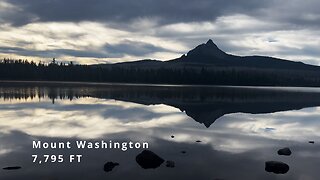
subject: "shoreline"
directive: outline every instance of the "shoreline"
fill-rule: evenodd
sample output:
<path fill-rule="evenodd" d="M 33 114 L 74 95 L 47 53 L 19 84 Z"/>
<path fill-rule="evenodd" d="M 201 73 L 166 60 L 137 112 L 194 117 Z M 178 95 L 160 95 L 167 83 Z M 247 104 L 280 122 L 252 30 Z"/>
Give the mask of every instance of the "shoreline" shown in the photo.
<path fill-rule="evenodd" d="M 67 87 L 84 86 L 95 86 L 99 87 L 118 86 L 144 87 L 167 87 L 178 88 L 189 87 L 210 88 L 233 88 L 254 89 L 279 89 L 279 90 L 283 89 L 288 90 L 292 89 L 295 90 L 300 89 L 319 90 L 320 92 L 320 87 L 294 86 L 249 86 L 227 85 L 201 85 L 195 84 L 197 85 L 187 84 L 157 84 L 135 83 L 119 83 L 97 82 L 90 82 L 68 81 L 30 81 L 8 80 L 0 80 L 0 86 L 3 85 L 29 85 L 50 86 L 62 86 L 62 85 Z"/>

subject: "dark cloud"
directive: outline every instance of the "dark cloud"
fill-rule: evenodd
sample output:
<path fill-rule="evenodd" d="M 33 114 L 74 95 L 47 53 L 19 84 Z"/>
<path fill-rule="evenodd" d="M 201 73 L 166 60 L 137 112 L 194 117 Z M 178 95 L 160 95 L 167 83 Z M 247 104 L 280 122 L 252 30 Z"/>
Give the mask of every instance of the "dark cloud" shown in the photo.
<path fill-rule="evenodd" d="M 3 0 L 0 0 L 0 22 L 1 24 L 5 23 L 9 23 L 16 26 L 23 25 L 31 22 L 35 18 L 31 14 L 22 9 L 20 9 L 10 4 Z"/>
<path fill-rule="evenodd" d="M 240 40 L 249 34 L 262 33 L 278 31 L 287 31 L 304 29 L 313 31 L 314 32 L 320 29 L 320 0 L 310 0 L 302 2 L 301 0 L 228 0 L 141 0 L 137 1 L 131 0 L 30 0 L 0 0 L 11 5 L 9 6 L 0 6 L 0 23 L 8 23 L 15 27 L 35 22 L 78 22 L 89 21 L 103 23 L 112 28 L 121 29 L 132 33 L 133 38 L 137 32 L 164 39 L 179 42 L 189 48 L 192 48 L 201 43 L 206 42 L 209 38 L 213 38 L 218 45 L 224 50 L 228 52 L 248 52 L 248 49 L 241 44 L 237 46 L 230 41 Z M 0 47 L 0 52 L 28 56 L 51 57 L 57 57 L 65 55 L 77 57 L 108 58 L 121 58 L 127 55 L 138 56 L 145 56 L 157 52 L 173 52 L 175 51 L 162 48 L 151 44 L 119 40 L 120 44 L 107 44 L 102 47 L 96 47 L 97 50 L 81 50 L 65 49 L 63 46 L 56 50 L 44 51 L 29 50 L 21 48 L 14 48 Z M 248 20 L 253 22 L 243 26 L 237 26 L 237 22 L 233 27 L 232 19 L 228 19 L 227 25 L 221 24 L 217 21 L 214 24 L 218 27 L 213 30 L 202 28 L 201 22 L 217 20 L 217 18 L 224 16 L 239 15 L 249 15 Z M 303 49 L 289 49 L 285 47 L 275 55 L 302 55 L 315 57 L 319 56 L 318 50 L 313 47 L 307 47 Z M 173 27 L 173 30 L 169 29 L 165 29 L 166 25 L 176 23 L 189 23 L 192 22 L 199 22 L 199 28 L 192 31 L 184 31 L 176 28 L 184 28 L 183 26 Z M 139 23 L 131 23 L 135 20 L 140 20 L 144 18 L 149 19 L 154 25 L 150 31 L 144 26 L 139 27 Z M 45 34 L 44 30 L 44 35 L 53 39 L 62 38 L 59 34 Z M 265 43 L 279 43 L 275 38 L 271 37 Z M 76 35 L 70 38 L 77 39 L 86 33 Z M 24 45 L 20 45 L 14 44 L 18 47 L 24 47 Z M 186 52 L 174 52 L 176 53 L 180 54 Z M 238 21 L 235 17 L 234 21 Z"/>
<path fill-rule="evenodd" d="M 198 1 L 190 0 L 163 0 L 159 1 L 155 0 L 141 0 L 137 1 L 127 0 L 68 0 L 28 0 L 28 3 L 24 0 L 8 0 L 6 1 L 25 11 L 15 16 L 20 17 L 24 17 L 26 18 L 24 22 L 41 21 L 66 21 L 70 22 L 91 21 L 115 22 L 124 23 L 139 18 L 147 17 L 148 18 L 158 18 L 161 23 L 187 22 L 213 20 L 222 15 L 238 13 L 244 13 L 244 14 L 256 12 L 270 5 L 273 0 L 262 0 L 258 1 L 254 0 L 239 0 L 235 1 L 215 0 L 202 0 Z M 25 14 L 32 15 L 38 18 L 30 18 L 30 16 L 25 16 Z"/>
<path fill-rule="evenodd" d="M 265 9 L 262 14 L 266 14 L 265 19 L 268 19 L 272 21 L 277 21 L 283 23 L 283 25 L 288 24 L 290 24 L 294 26 L 298 26 L 300 28 L 319 28 L 320 22 L 320 13 L 319 9 L 320 5 L 320 1 L 316 0 L 301 1 L 299 0 L 288 0 L 290 1 L 285 0 L 280 2 L 274 3 L 274 5 L 269 8 Z"/>
<path fill-rule="evenodd" d="M 47 51 L 39 50 L 31 50 L 22 48 L 14 47 L 0 47 L 0 53 L 10 54 L 14 54 L 22 56 L 31 56 L 47 58 L 60 57 L 64 55 L 72 56 L 77 57 L 82 57 L 101 58 L 105 58 L 109 56 L 105 53 L 101 52 L 97 52 L 89 50 L 88 51 L 82 50 L 84 51 L 78 50 L 67 49 L 63 49 L 45 50 Z"/>
<path fill-rule="evenodd" d="M 171 50 L 169 50 L 146 43 L 131 41 L 125 41 L 117 45 L 106 44 L 103 48 L 96 50 L 84 50 L 62 49 L 57 49 L 42 51 L 44 50 L 33 50 L 16 47 L 0 47 L 0 53 L 11 54 L 15 54 L 23 56 L 32 56 L 52 58 L 53 57 L 60 57 L 64 55 L 76 57 L 102 58 L 120 58 L 126 55 L 138 56 L 142 56 L 150 54 L 157 52 L 167 52 Z"/>
<path fill-rule="evenodd" d="M 113 54 L 114 56 L 123 57 L 123 55 L 143 56 L 146 55 L 157 52 L 167 52 L 171 50 L 166 49 L 146 43 L 131 41 L 125 41 L 123 42 L 115 45 L 107 44 L 104 48 L 108 53 L 109 54 Z"/>
<path fill-rule="evenodd" d="M 137 1 L 129 0 L 49 0 L 28 0 L 28 3 L 24 0 L 7 0 L 7 2 L 17 7 L 20 12 L 13 14 L 5 18 L 13 24 L 19 24 L 28 23 L 36 21 L 47 22 L 69 22 L 94 21 L 115 23 L 127 23 L 138 18 L 157 18 L 161 24 L 181 22 L 195 22 L 213 20 L 220 16 L 234 14 L 244 14 L 271 20 L 276 21 L 285 22 L 297 25 L 308 26 L 318 26 L 320 23 L 319 10 L 320 2 L 316 0 L 310 0 L 303 2 L 297 0 L 287 1 L 265 0 L 238 0 L 234 1 L 218 0 L 201 0 L 197 1 L 193 0 L 141 0 Z"/>

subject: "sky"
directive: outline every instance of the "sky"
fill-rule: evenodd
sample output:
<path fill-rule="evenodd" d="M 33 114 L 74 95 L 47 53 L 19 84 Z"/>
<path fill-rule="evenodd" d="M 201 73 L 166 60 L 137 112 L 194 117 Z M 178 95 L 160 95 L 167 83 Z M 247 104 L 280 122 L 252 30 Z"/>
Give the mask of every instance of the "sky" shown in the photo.
<path fill-rule="evenodd" d="M 71 61 L 84 64 L 109 63 L 147 59 L 168 60 L 179 57 L 198 45 L 211 39 L 225 52 L 237 55 L 257 55 L 270 56 L 304 62 L 309 64 L 320 65 L 320 0 L 199 0 L 89 0 L 0 0 L 0 58 L 24 59 L 50 62 L 54 57 L 59 61 Z"/>

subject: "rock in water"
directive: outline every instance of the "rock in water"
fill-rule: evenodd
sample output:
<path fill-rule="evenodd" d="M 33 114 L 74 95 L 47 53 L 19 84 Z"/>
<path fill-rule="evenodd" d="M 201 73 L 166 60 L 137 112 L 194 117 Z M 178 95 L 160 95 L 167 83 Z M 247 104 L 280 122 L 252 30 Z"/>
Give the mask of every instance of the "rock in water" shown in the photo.
<path fill-rule="evenodd" d="M 174 138 L 176 136 L 172 135 L 171 138 Z"/>
<path fill-rule="evenodd" d="M 175 162 L 173 161 L 166 161 L 166 167 L 170 168 L 174 168 L 175 166 Z"/>
<path fill-rule="evenodd" d="M 19 166 L 13 166 L 11 167 L 4 167 L 3 170 L 17 170 L 22 168 Z"/>
<path fill-rule="evenodd" d="M 273 161 L 269 161 L 265 163 L 265 171 L 270 172 L 272 172 L 276 174 L 284 174 L 288 172 L 289 170 L 289 166 L 286 164 L 282 162 Z"/>
<path fill-rule="evenodd" d="M 315 141 L 309 141 L 310 144 L 315 144 Z"/>
<path fill-rule="evenodd" d="M 154 169 L 159 167 L 164 161 L 164 159 L 163 159 L 157 155 L 153 152 L 148 150 L 145 150 L 136 156 L 136 161 L 142 168 L 147 169 Z"/>
<path fill-rule="evenodd" d="M 282 155 L 289 156 L 292 154 L 291 150 L 288 148 L 285 148 L 278 150 L 278 155 Z"/>
<path fill-rule="evenodd" d="M 109 172 L 113 170 L 116 166 L 119 166 L 119 163 L 111 162 L 107 162 L 104 166 L 104 170 L 105 172 Z"/>

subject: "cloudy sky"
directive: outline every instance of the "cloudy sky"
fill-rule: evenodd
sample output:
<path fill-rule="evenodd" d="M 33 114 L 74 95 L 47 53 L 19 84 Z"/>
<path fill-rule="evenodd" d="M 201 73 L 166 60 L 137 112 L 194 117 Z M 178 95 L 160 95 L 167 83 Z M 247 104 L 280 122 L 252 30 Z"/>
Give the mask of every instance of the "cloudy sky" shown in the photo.
<path fill-rule="evenodd" d="M 185 53 L 197 45 L 206 42 L 210 37 L 223 50 L 229 53 L 240 55 L 267 55 L 320 65 L 320 0 L 200 0 L 50 0 L 0 0 L 0 58 L 25 58 L 37 61 L 41 60 L 50 61 L 54 56 L 59 60 L 90 64 L 95 63 L 109 63 L 142 59 L 153 59 L 166 60 L 178 57 Z"/>

